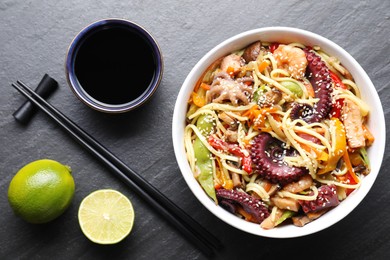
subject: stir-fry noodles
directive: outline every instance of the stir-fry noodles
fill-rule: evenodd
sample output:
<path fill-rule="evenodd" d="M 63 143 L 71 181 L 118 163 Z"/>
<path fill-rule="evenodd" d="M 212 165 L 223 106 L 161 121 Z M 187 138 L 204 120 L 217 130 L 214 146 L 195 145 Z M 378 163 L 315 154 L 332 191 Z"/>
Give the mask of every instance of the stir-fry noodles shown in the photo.
<path fill-rule="evenodd" d="M 348 70 L 342 66 L 337 58 L 329 55 L 316 46 L 311 47 L 296 43 L 286 44 L 258 42 L 219 59 L 206 70 L 195 86 L 189 102 L 185 132 L 185 147 L 189 164 L 195 177 L 205 191 L 216 203 L 232 213 L 248 221 L 258 223 L 265 229 L 271 229 L 285 221 L 301 227 L 335 207 L 360 185 L 363 176 L 371 172 L 366 150 L 375 140 L 366 125 L 369 109 L 361 99 L 359 89 Z"/>

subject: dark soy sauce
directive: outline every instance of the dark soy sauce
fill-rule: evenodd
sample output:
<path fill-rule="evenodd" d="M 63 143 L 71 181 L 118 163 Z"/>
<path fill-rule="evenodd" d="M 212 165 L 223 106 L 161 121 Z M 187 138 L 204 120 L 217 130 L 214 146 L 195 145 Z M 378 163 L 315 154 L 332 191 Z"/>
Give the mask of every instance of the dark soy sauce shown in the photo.
<path fill-rule="evenodd" d="M 141 35 L 127 28 L 116 27 L 112 28 L 99 30 L 88 36 L 79 48 L 75 62 L 75 73 L 81 86 L 90 96 L 99 101 L 108 104 L 122 104 L 127 103 L 137 98 L 148 88 L 154 77 L 155 69 L 155 63 L 152 48 Z"/>

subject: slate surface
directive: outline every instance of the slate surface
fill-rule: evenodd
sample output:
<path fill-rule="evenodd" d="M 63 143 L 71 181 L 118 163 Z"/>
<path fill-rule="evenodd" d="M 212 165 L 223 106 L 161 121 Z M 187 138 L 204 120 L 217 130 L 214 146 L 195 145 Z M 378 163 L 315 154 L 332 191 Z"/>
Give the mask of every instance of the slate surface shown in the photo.
<path fill-rule="evenodd" d="M 389 104 L 390 2 L 381 0 L 359 1 L 279 1 L 139 1 L 47 1 L 1 0 L 0 5 L 0 159 L 0 259 L 206 259 L 200 252 L 85 151 L 74 142 L 42 113 L 37 114 L 28 126 L 22 127 L 10 116 L 24 100 L 9 84 L 19 79 L 35 86 L 46 72 L 59 82 L 60 87 L 49 101 L 94 136 L 219 238 L 225 246 L 214 259 L 239 259 L 309 257 L 329 259 L 389 259 L 390 237 L 389 177 L 390 159 L 387 148 L 379 177 L 366 198 L 348 217 L 323 232 L 296 239 L 272 239 L 253 236 L 234 229 L 216 218 L 203 207 L 190 192 L 183 179 L 176 163 L 171 142 L 171 123 L 174 104 L 181 85 L 189 71 L 204 54 L 218 43 L 238 33 L 251 29 L 268 26 L 290 26 L 310 30 L 334 41 L 350 53 L 364 68 L 372 80 L 380 96 L 388 121 L 390 108 Z M 73 96 L 66 83 L 63 65 L 68 45 L 78 31 L 91 22 L 108 17 L 126 18 L 141 24 L 153 34 L 159 43 L 165 57 L 165 71 L 162 83 L 150 102 L 140 109 L 123 115 L 113 116 L 93 111 L 82 104 Z M 24 164 L 40 158 L 51 158 L 72 166 L 77 189 L 73 203 L 64 215 L 48 225 L 30 225 L 14 216 L 7 202 L 7 189 L 12 176 Z M 134 228 L 131 235 L 121 243 L 113 246 L 98 246 L 88 241 L 81 232 L 77 220 L 77 209 L 82 199 L 91 192 L 103 188 L 118 189 L 132 200 L 137 214 Z"/>

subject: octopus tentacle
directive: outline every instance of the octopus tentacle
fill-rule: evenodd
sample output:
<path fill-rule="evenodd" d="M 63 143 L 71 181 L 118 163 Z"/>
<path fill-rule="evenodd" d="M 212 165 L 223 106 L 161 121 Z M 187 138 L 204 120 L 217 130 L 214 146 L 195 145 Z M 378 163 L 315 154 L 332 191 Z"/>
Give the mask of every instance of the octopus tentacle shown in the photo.
<path fill-rule="evenodd" d="M 291 118 L 296 119 L 301 118 L 308 123 L 318 122 L 327 117 L 330 111 L 331 107 L 331 91 L 332 93 L 331 84 L 332 82 L 330 76 L 329 70 L 325 63 L 321 59 L 321 57 L 316 54 L 308 49 L 304 49 L 308 63 L 306 73 L 314 89 L 315 95 L 320 100 L 313 107 L 309 105 L 305 104 L 301 104 L 295 103 L 292 109 L 291 114 Z"/>
<path fill-rule="evenodd" d="M 269 216 L 269 212 L 267 206 L 260 200 L 249 195 L 249 194 L 235 190 L 219 189 L 216 191 L 216 195 L 221 206 L 225 207 L 229 211 L 232 213 L 236 213 L 236 204 L 240 205 L 245 211 L 249 213 L 255 218 L 258 223 L 260 223 Z"/>
<path fill-rule="evenodd" d="M 274 138 L 268 133 L 261 133 L 254 138 L 254 143 L 251 148 L 251 153 L 252 161 L 254 164 L 254 172 L 273 183 L 277 183 L 284 185 L 297 180 L 303 175 L 308 173 L 308 169 L 301 167 L 294 167 L 290 166 L 283 160 L 285 156 L 291 156 L 295 154 L 295 150 L 291 149 L 286 149 L 282 147 L 283 144 L 278 140 Z"/>
<path fill-rule="evenodd" d="M 207 91 L 206 96 L 207 103 L 213 102 L 216 103 L 221 103 L 224 101 L 230 101 L 233 105 L 237 105 L 241 103 L 245 105 L 249 104 L 249 98 L 252 93 L 252 86 L 243 83 L 248 81 L 253 83 L 253 79 L 248 77 L 240 78 L 236 80 L 232 78 L 225 72 L 221 72 L 216 74 L 212 83 L 210 90 Z"/>
<path fill-rule="evenodd" d="M 334 185 L 325 185 L 318 188 L 318 195 L 315 201 L 299 201 L 300 205 L 301 203 L 302 208 L 305 213 L 312 212 L 320 211 L 321 210 L 332 207 L 337 206 L 339 203 L 338 197 L 336 191 L 336 186 Z"/>

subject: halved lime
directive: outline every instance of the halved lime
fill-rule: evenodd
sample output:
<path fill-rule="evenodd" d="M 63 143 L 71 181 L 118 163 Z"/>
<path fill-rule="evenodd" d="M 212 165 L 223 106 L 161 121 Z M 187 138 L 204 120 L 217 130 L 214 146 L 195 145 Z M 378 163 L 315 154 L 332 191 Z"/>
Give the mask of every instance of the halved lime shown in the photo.
<path fill-rule="evenodd" d="M 134 212 L 133 207 L 129 199 L 124 195 L 116 190 L 108 189 L 101 189 L 93 192 L 83 199 L 80 205 L 78 215 L 79 222 L 81 229 L 85 236 L 93 242 L 100 244 L 114 244 L 119 242 L 125 238 L 130 232 L 133 226 L 134 220 Z"/>

